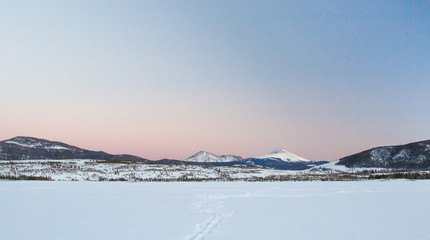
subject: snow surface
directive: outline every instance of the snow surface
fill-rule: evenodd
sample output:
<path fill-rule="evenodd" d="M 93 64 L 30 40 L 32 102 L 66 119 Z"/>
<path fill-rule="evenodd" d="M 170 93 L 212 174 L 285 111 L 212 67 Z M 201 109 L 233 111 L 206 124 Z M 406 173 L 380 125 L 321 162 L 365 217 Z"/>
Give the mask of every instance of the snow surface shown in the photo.
<path fill-rule="evenodd" d="M 353 170 L 343 165 L 335 165 L 340 162 L 338 161 L 340 160 L 333 162 L 331 162 L 317 166 L 314 167 L 314 169 L 328 169 L 332 170 L 341 171 L 347 172 Z"/>
<path fill-rule="evenodd" d="M 357 239 L 394 239 L 398 240 L 421 239 L 430 239 L 430 231 L 427 222 L 430 206 L 428 202 L 430 195 L 430 181 L 395 180 L 391 181 L 321 182 L 267 182 L 263 183 L 229 182 L 170 183 L 80 182 L 6 181 L 0 181 L 0 225 L 1 239 L 41 239 L 52 240 L 120 239 L 124 240 L 145 239 L 213 240 L 238 239 L 255 240 L 268 239 L 334 240 Z"/>
<path fill-rule="evenodd" d="M 304 158 L 289 152 L 281 148 L 278 148 L 273 151 L 270 154 L 258 157 L 256 158 L 263 159 L 270 158 L 274 158 L 279 159 L 283 161 L 294 162 L 309 162 L 310 160 Z"/>
<path fill-rule="evenodd" d="M 324 164 L 316 166 L 310 169 L 311 170 L 329 170 L 339 172 L 359 173 L 365 171 L 388 172 L 392 170 L 394 169 L 385 168 L 381 168 L 371 167 L 373 168 L 367 167 L 357 167 L 349 168 L 343 165 L 336 165 L 340 162 L 339 161 L 338 159 L 337 161 L 331 162 Z"/>

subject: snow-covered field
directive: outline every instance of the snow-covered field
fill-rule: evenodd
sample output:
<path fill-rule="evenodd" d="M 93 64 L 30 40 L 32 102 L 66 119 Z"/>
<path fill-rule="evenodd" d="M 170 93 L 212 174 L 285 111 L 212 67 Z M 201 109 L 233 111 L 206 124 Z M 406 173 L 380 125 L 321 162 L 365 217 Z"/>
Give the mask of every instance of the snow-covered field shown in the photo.
<path fill-rule="evenodd" d="M 228 180 L 254 180 L 262 178 L 276 179 L 288 177 L 300 176 L 309 171 L 290 171 L 258 168 L 230 167 L 215 167 L 194 165 L 170 164 L 123 163 L 112 162 L 101 160 L 82 160 L 77 159 L 73 160 L 26 160 L 0 161 L 0 179 L 12 177 L 39 177 L 57 181 L 161 181 L 169 181 Z"/>
<path fill-rule="evenodd" d="M 187 239 L 191 240 L 204 239 L 307 239 L 311 240 L 320 239 L 336 240 L 357 239 L 430 239 L 430 229 L 427 222 L 430 209 L 430 181 L 391 180 L 387 181 L 319 182 L 136 182 L 86 182 L 14 181 L 0 181 L 0 239 L 81 239 L 152 239 Z"/>
<path fill-rule="evenodd" d="M 336 162 L 328 163 L 305 170 L 279 170 L 259 167 L 227 166 L 222 167 L 187 164 L 166 164 L 134 162 L 125 162 L 99 160 L 72 159 L 74 160 L 22 160 L 0 161 L 0 179 L 39 180 L 70 181 L 239 181 L 293 181 L 298 180 L 302 181 L 317 180 L 358 180 L 369 179 L 370 171 L 390 173 L 390 169 L 365 168 L 347 168 L 343 166 L 335 165 Z"/>

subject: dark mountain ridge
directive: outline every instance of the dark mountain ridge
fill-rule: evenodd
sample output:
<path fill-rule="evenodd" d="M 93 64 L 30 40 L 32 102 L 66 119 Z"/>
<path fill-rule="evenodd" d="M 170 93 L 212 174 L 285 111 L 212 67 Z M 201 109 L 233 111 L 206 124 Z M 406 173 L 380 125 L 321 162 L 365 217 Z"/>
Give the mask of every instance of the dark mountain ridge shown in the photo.
<path fill-rule="evenodd" d="M 100 151 L 92 151 L 84 149 L 63 143 L 30 137 L 26 137 L 18 136 L 20 137 L 15 137 L 8 140 L 0 141 L 0 160 L 25 160 L 48 159 L 93 159 L 97 160 L 101 159 L 106 160 L 122 160 L 145 161 L 150 161 L 139 157 L 131 155 L 115 155 Z"/>
<path fill-rule="evenodd" d="M 417 170 L 418 169 L 430 169 L 430 140 L 423 141 L 401 145 L 377 147 L 339 159 L 338 165 L 343 165 L 350 168 L 355 167 L 371 167 L 382 168 L 405 169 Z"/>

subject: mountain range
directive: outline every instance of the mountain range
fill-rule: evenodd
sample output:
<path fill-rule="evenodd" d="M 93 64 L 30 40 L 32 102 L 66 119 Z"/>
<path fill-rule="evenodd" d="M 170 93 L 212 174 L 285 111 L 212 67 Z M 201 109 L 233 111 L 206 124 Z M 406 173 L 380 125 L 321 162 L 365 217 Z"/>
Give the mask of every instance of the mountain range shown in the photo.
<path fill-rule="evenodd" d="M 232 166 L 255 167 L 289 170 L 302 170 L 328 163 L 327 161 L 312 161 L 291 153 L 281 148 L 278 148 L 266 155 L 253 158 L 243 158 L 239 156 L 231 155 L 217 155 L 204 151 L 200 151 L 186 159 L 180 160 L 167 159 L 152 161 L 141 157 L 125 154 L 117 155 L 111 154 L 101 151 L 91 151 L 63 143 L 30 137 L 15 137 L 7 140 L 0 141 L 0 160 L 21 160 L 44 159 L 87 159 L 104 160 L 127 161 L 136 161 L 148 163 L 171 164 L 184 164 L 214 166 Z M 373 168 L 412 169 L 430 169 L 430 140 L 403 145 L 378 147 L 345 157 L 340 159 L 336 164 L 352 168 L 368 167 Z"/>
<path fill-rule="evenodd" d="M 52 159 L 84 159 L 107 160 L 115 160 L 120 161 L 124 160 L 133 161 L 139 161 L 148 163 L 171 164 L 187 164 L 196 165 L 219 166 L 249 166 L 289 170 L 301 170 L 310 168 L 314 166 L 326 163 L 325 161 L 317 162 L 311 161 L 288 152 L 279 148 L 267 155 L 255 158 L 243 158 L 239 156 L 229 155 L 216 155 L 205 151 L 201 151 L 185 159 L 181 160 L 165 159 L 154 161 L 131 155 L 115 155 L 100 151 L 91 151 L 63 143 L 30 137 L 23 137 L 19 136 L 6 140 L 0 142 L 0 160 L 19 160 Z"/>

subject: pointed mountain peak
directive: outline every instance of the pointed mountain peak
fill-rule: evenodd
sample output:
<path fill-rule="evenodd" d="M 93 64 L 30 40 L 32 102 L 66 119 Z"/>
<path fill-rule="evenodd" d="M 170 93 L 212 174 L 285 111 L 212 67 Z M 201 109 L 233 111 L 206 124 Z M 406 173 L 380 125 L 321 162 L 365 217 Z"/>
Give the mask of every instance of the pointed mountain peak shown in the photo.
<path fill-rule="evenodd" d="M 280 153 L 284 153 L 288 152 L 281 147 L 279 147 L 277 148 L 271 152 L 269 153 L 272 154 Z"/>
<path fill-rule="evenodd" d="M 275 159 L 279 159 L 283 161 L 292 162 L 309 162 L 310 160 L 304 158 L 289 152 L 280 147 L 279 147 L 267 155 L 262 156 L 256 158 L 263 159 L 271 159 L 269 158 Z"/>
<path fill-rule="evenodd" d="M 207 155 L 212 155 L 211 153 L 204 151 L 200 151 L 196 153 L 187 158 L 187 159 L 199 157 L 203 157 Z"/>
<path fill-rule="evenodd" d="M 206 151 L 200 151 L 195 154 L 196 155 L 208 154 L 212 154 Z"/>

